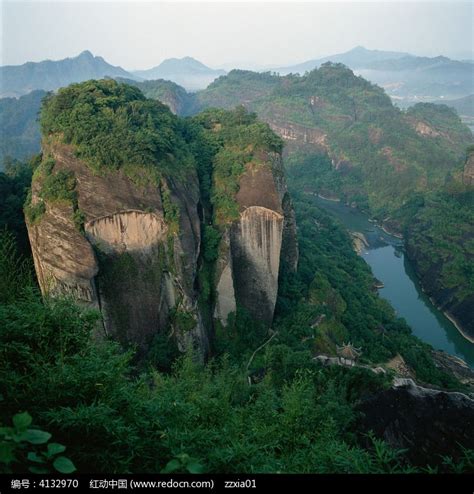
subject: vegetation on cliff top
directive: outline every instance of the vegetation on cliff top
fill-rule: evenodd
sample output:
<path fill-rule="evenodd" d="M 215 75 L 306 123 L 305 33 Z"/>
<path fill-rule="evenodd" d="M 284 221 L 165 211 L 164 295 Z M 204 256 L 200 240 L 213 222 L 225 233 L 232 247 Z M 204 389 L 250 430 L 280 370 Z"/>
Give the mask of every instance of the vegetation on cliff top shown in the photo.
<path fill-rule="evenodd" d="M 166 106 L 156 101 L 147 99 L 137 88 L 110 80 L 101 80 L 74 84 L 59 90 L 56 95 L 49 95 L 44 101 L 41 113 L 41 129 L 44 136 L 57 135 L 66 143 L 75 145 L 76 154 L 98 173 L 122 169 L 124 173 L 132 177 L 154 169 L 165 174 L 170 173 L 178 175 L 193 166 L 192 158 L 185 145 L 179 120 L 169 110 Z"/>
<path fill-rule="evenodd" d="M 213 184 L 208 186 L 210 190 L 210 199 L 213 206 L 215 224 L 220 225 L 228 223 L 239 218 L 239 210 L 235 197 L 239 189 L 239 180 L 245 170 L 245 166 L 251 163 L 256 164 L 268 163 L 266 157 L 270 153 L 281 153 L 283 146 L 282 140 L 270 129 L 268 125 L 258 120 L 256 115 L 247 111 L 242 105 L 231 111 L 212 109 L 203 112 L 189 121 L 190 127 L 198 125 L 202 130 L 195 130 L 194 134 L 200 141 L 199 147 L 196 151 L 200 155 L 203 147 L 208 148 L 204 153 L 207 160 L 207 164 L 202 161 L 198 161 L 202 175 L 206 174 Z"/>

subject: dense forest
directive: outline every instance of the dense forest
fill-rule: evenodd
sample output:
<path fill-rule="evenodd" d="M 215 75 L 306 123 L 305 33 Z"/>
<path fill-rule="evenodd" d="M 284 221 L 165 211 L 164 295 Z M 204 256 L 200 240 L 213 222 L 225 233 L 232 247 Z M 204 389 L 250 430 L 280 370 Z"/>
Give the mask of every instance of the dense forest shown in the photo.
<path fill-rule="evenodd" d="M 374 472 L 455 471 L 472 468 L 468 455 L 455 461 L 440 458 L 430 466 L 411 466 L 402 455 L 368 433 L 370 447 L 362 447 L 361 431 L 354 428 L 357 417 L 356 404 L 367 394 L 389 386 L 389 380 L 362 369 L 322 368 L 310 359 L 316 348 L 326 348 L 347 334 L 363 347 L 366 362 L 382 362 L 399 349 L 424 381 L 460 388 L 460 384 L 431 365 L 429 347 L 412 337 L 404 322 L 395 320 L 391 309 L 368 290 L 372 279 L 364 263 L 352 252 L 349 238 L 325 214 L 302 202 L 300 206 L 302 265 L 296 279 L 283 279 L 278 318 L 273 328 L 279 335 L 247 366 L 252 353 L 267 337 L 261 328 L 255 328 L 245 315 L 237 317 L 232 338 L 221 342 L 221 348 L 205 367 L 189 356 L 170 355 L 165 369 L 157 346 L 139 367 L 134 361 L 132 348 L 124 349 L 111 340 L 97 342 L 91 337 L 99 314 L 79 308 L 69 299 L 41 299 L 28 262 L 17 257 L 11 235 L 2 232 L 1 258 L 2 286 L 1 313 L 2 327 L 1 379 L 3 392 L 2 423 L 7 427 L 19 412 L 27 411 L 34 419 L 31 429 L 49 431 L 55 444 L 65 445 L 67 456 L 79 471 L 130 472 Z M 24 440 L 12 444 L 5 436 L 3 444 L 8 454 L 2 456 L 3 468 L 15 471 L 54 471 L 53 457 L 45 456 L 47 443 Z M 310 324 L 322 309 L 329 312 L 326 325 L 313 329 Z M 381 323 L 386 327 L 388 338 L 382 339 L 374 329 Z M 314 218 L 323 226 L 315 227 Z"/>
<path fill-rule="evenodd" d="M 388 368 L 379 374 L 372 371 L 399 354 L 419 383 L 443 389 L 466 391 L 466 387 L 451 373 L 436 364 L 432 348 L 412 335 L 409 327 L 373 289 L 374 279 L 366 263 L 353 251 L 351 238 L 337 222 L 315 206 L 293 179 L 291 190 L 297 218 L 300 256 L 297 273 L 281 268 L 275 321 L 270 329 L 254 320 L 239 307 L 226 331 L 216 331 L 209 360 L 202 363 L 191 350 L 182 355 L 164 335 L 158 336 L 146 355 L 137 355 L 136 347 L 95 335 L 100 313 L 80 306 L 72 298 L 41 296 L 33 272 L 21 205 L 26 200 L 32 173 L 43 173 L 48 161 L 35 159 L 28 163 L 13 163 L 0 176 L 3 195 L 0 242 L 0 370 L 1 398 L 0 465 L 3 471 L 117 472 L 276 472 L 331 473 L 460 472 L 474 469 L 472 452 L 461 445 L 414 462 L 407 452 L 394 448 L 360 425 L 360 405 L 369 397 L 389 389 L 395 372 Z M 213 269 L 221 224 L 233 219 L 236 180 L 247 158 L 242 143 L 281 151 L 282 142 L 268 127 L 242 108 L 232 112 L 210 111 L 188 119 L 176 119 L 159 103 L 145 99 L 135 88 L 106 81 L 72 86 L 58 97 L 45 100 L 41 123 L 46 132 L 61 132 L 87 164 L 101 174 L 99 167 L 119 167 L 133 179 L 150 165 L 166 175 L 180 174 L 179 165 L 196 169 L 206 214 L 214 214 L 214 226 L 204 225 L 203 254 L 199 281 L 205 304 L 213 298 Z M 323 366 L 312 358 L 318 354 L 334 354 L 338 346 L 349 341 L 361 350 L 360 367 Z M 45 190 L 54 198 L 74 200 L 67 178 L 52 180 Z M 110 139 L 100 145 L 95 138 L 111 130 Z M 108 101 L 95 98 L 102 91 Z M 105 109 L 117 104 L 115 112 Z"/>

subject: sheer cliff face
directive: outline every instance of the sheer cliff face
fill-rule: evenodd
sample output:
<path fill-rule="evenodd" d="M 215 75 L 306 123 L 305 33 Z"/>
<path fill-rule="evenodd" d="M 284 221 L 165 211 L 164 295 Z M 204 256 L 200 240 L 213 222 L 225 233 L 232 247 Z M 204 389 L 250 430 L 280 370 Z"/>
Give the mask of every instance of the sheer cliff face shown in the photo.
<path fill-rule="evenodd" d="M 182 121 L 159 102 L 146 99 L 138 89 L 108 79 L 72 85 L 45 99 L 40 118 L 43 138 L 41 163 L 35 171 L 29 200 L 25 206 L 25 214 L 39 283 L 44 294 L 70 294 L 80 302 L 101 310 L 104 332 L 122 342 L 136 344 L 143 356 L 158 334 L 176 343 L 181 350 L 192 347 L 204 358 L 208 352 L 208 334 L 212 324 L 212 313 L 225 324 L 230 313 L 242 306 L 258 320 L 271 324 L 278 290 L 278 277 L 283 262 L 291 270 L 295 270 L 298 258 L 294 213 L 285 183 L 281 156 L 282 142 L 267 126 L 241 108 L 231 112 L 211 111 L 192 121 Z M 206 235 L 201 239 L 202 225 Z"/>
<path fill-rule="evenodd" d="M 221 244 L 220 255 L 218 262 L 216 317 L 225 325 L 229 314 L 235 311 L 238 305 L 244 308 L 256 319 L 271 325 L 278 291 L 278 277 L 282 262 L 287 264 L 288 269 L 295 271 L 298 259 L 295 217 L 284 179 L 281 157 L 279 153 L 268 153 L 262 164 L 248 163 L 240 178 L 239 189 L 236 198 L 239 209 L 239 218 L 226 227 Z"/>
<path fill-rule="evenodd" d="M 199 193 L 196 173 L 189 174 L 186 184 L 169 179 L 162 179 L 159 185 L 137 186 L 121 172 L 94 174 L 89 167 L 75 156 L 74 147 L 57 142 L 44 145 L 43 153 L 55 161 L 51 174 L 69 173 L 74 177 L 77 205 L 59 200 L 44 200 L 44 178 L 39 172 L 32 183 L 32 205 L 45 204 L 45 213 L 38 219 L 27 223 L 39 283 L 44 293 L 71 294 L 81 302 L 102 310 L 105 332 L 124 342 L 137 343 L 140 350 L 146 350 L 154 336 L 158 333 L 171 330 L 181 348 L 191 344 L 205 354 L 207 350 L 207 339 L 197 307 L 194 288 L 200 245 L 200 222 L 197 212 Z M 166 217 L 163 195 L 177 212 L 178 224 L 172 225 Z M 75 211 L 82 213 L 83 227 L 78 227 L 74 219 Z"/>

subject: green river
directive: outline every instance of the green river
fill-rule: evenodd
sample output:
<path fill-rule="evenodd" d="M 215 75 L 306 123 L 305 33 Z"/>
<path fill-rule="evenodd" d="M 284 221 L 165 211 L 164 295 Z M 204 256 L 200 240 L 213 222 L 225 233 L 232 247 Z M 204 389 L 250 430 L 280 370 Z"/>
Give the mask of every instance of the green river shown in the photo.
<path fill-rule="evenodd" d="M 379 289 L 380 296 L 388 300 L 394 308 L 399 316 L 404 318 L 411 327 L 414 334 L 434 347 L 461 358 L 474 368 L 474 344 L 465 339 L 451 322 L 434 306 L 423 292 L 409 262 L 405 257 L 402 248 L 402 241 L 386 233 L 380 228 L 369 221 L 366 215 L 342 203 L 315 197 L 316 204 L 337 218 L 349 231 L 363 233 L 367 240 L 369 245 L 362 253 L 362 257 L 370 266 L 375 277 L 384 284 L 384 288 Z"/>

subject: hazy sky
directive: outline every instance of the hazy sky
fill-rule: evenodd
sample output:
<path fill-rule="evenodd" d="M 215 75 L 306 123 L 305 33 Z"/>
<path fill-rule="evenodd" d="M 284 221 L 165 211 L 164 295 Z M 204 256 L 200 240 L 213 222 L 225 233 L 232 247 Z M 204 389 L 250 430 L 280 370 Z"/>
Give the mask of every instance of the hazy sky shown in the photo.
<path fill-rule="evenodd" d="M 192 56 L 213 67 L 253 67 L 291 64 L 326 55 L 345 51 L 359 44 L 374 49 L 403 51 L 432 56 L 441 54 L 454 57 L 466 57 L 473 48 L 473 3 L 453 0 L 442 2 L 315 2 L 299 3 L 293 2 L 235 3 L 112 1 L 68 1 L 30 2 L 18 0 L 10 1 L 1 0 L 2 28 L 1 65 L 75 56 L 86 48 L 113 64 L 129 69 L 147 68 L 156 65 L 166 58 Z"/>

